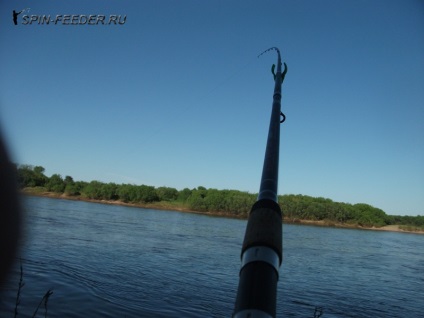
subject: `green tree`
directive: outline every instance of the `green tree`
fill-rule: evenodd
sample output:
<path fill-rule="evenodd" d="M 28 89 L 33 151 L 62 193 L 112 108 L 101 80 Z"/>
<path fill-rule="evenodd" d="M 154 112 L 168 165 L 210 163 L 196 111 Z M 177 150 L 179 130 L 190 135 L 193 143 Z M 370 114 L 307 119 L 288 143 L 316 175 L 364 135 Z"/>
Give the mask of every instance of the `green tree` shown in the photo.
<path fill-rule="evenodd" d="M 376 226 L 380 227 L 386 225 L 386 216 L 385 212 L 380 209 L 371 206 L 363 203 L 353 205 L 355 215 L 355 219 L 359 225 L 364 226 Z"/>
<path fill-rule="evenodd" d="M 179 191 L 177 200 L 181 202 L 186 202 L 187 200 L 191 195 L 192 191 L 190 189 L 186 188 L 182 189 L 184 190 Z"/>
<path fill-rule="evenodd" d="M 159 198 L 154 187 L 153 186 L 141 185 L 138 189 L 139 193 L 138 200 L 136 201 L 140 202 L 149 203 L 157 201 L 159 201 Z"/>
<path fill-rule="evenodd" d="M 257 198 L 257 194 L 250 194 L 246 192 L 243 192 L 235 190 L 223 190 L 223 194 L 225 195 L 224 203 L 225 201 L 225 211 L 239 217 L 247 217 L 251 209 Z"/>
<path fill-rule="evenodd" d="M 34 173 L 42 175 L 40 174 L 44 174 L 45 170 L 45 168 L 41 166 L 35 166 L 33 169 Z"/>
<path fill-rule="evenodd" d="M 64 182 L 65 186 L 64 193 L 69 196 L 75 196 L 80 194 L 74 181 L 72 177 L 70 176 L 65 176 Z"/>
<path fill-rule="evenodd" d="M 34 167 L 30 165 L 20 165 L 17 169 L 17 173 L 18 183 L 21 188 L 28 187 L 43 187 L 47 183 L 48 179 L 44 174 L 44 170 L 45 171 L 43 167 L 39 166 Z"/>
<path fill-rule="evenodd" d="M 103 183 L 100 187 L 100 195 L 102 199 L 107 200 L 116 200 L 119 198 L 118 193 L 118 186 L 114 183 L 109 183 L 107 184 Z"/>
<path fill-rule="evenodd" d="M 204 199 L 206 197 L 207 191 L 204 187 L 198 187 L 198 189 L 193 189 L 190 196 L 187 201 L 189 205 L 189 208 L 196 211 L 208 211 L 207 206 Z"/>
<path fill-rule="evenodd" d="M 58 174 L 53 174 L 49 179 L 47 183 L 46 182 L 46 187 L 48 191 L 52 191 L 58 193 L 63 193 L 65 189 L 65 183 L 61 176 Z"/>
<path fill-rule="evenodd" d="M 89 183 L 87 183 L 81 191 L 81 195 L 87 198 L 92 199 L 98 200 L 102 199 L 101 192 L 102 183 L 98 181 L 92 181 Z"/>
<path fill-rule="evenodd" d="M 22 165 L 17 168 L 17 171 L 18 183 L 21 188 L 28 187 L 34 187 L 35 185 L 33 181 L 34 172 L 31 166 L 26 165 Z"/>
<path fill-rule="evenodd" d="M 158 198 L 159 201 L 172 201 L 177 200 L 179 194 L 177 190 L 175 188 L 165 187 L 160 187 L 156 189 L 156 191 Z"/>
<path fill-rule="evenodd" d="M 137 202 L 137 196 L 138 198 L 137 192 L 138 194 L 137 187 L 138 186 L 127 184 L 123 184 L 119 186 L 118 187 L 117 193 L 118 195 L 120 200 L 124 202 Z"/>
<path fill-rule="evenodd" d="M 228 193 L 223 192 L 225 191 L 220 191 L 216 189 L 207 189 L 206 194 L 203 198 L 203 206 L 204 204 L 206 210 L 209 211 L 214 211 L 218 212 L 225 211 L 226 206 L 225 205 L 225 198 Z M 204 190 L 200 190 L 200 194 L 201 196 Z"/>
<path fill-rule="evenodd" d="M 69 184 L 74 183 L 74 181 L 72 177 L 67 175 L 64 180 L 65 185 Z"/>
<path fill-rule="evenodd" d="M 65 187 L 64 193 L 69 196 L 76 196 L 81 194 L 78 188 L 75 183 L 67 183 Z"/>

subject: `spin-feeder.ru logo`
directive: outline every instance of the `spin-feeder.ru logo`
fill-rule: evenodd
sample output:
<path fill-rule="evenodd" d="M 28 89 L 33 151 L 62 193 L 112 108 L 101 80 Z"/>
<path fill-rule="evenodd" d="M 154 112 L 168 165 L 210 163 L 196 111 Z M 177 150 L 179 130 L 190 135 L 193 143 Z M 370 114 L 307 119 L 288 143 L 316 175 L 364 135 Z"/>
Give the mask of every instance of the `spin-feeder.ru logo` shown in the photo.
<path fill-rule="evenodd" d="M 73 14 L 41 15 L 33 14 L 29 15 L 30 9 L 31 8 L 27 8 L 20 11 L 13 10 L 12 14 L 13 16 L 13 21 L 15 25 L 18 25 L 18 17 L 22 14 L 20 21 L 20 24 L 27 25 L 95 25 L 122 25 L 126 23 L 126 15 L 117 15 L 113 14 L 109 15 L 97 14 Z"/>

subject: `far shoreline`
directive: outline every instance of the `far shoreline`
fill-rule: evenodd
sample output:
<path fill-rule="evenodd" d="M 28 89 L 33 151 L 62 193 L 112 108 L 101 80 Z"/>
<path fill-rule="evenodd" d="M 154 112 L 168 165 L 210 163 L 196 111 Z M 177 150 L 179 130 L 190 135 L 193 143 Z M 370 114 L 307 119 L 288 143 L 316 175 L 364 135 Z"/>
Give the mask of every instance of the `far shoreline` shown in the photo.
<path fill-rule="evenodd" d="M 29 196 L 45 197 L 55 199 L 61 199 L 87 202 L 122 206 L 149 209 L 162 210 L 166 210 L 187 213 L 192 213 L 209 216 L 230 218 L 235 219 L 248 219 L 245 217 L 238 217 L 234 215 L 223 212 L 219 212 L 207 211 L 208 212 L 190 210 L 185 207 L 171 204 L 166 202 L 156 203 L 129 203 L 117 200 L 100 200 L 84 198 L 79 196 L 68 196 L 68 195 L 51 192 L 42 192 L 36 193 L 23 190 L 21 194 Z M 400 228 L 401 225 L 387 225 L 379 228 L 377 227 L 365 227 L 357 225 L 320 220 L 321 221 L 295 219 L 291 220 L 284 218 L 282 224 L 304 225 L 325 227 L 364 230 L 383 231 L 418 234 L 424 234 L 424 231 L 413 231 L 405 230 Z"/>

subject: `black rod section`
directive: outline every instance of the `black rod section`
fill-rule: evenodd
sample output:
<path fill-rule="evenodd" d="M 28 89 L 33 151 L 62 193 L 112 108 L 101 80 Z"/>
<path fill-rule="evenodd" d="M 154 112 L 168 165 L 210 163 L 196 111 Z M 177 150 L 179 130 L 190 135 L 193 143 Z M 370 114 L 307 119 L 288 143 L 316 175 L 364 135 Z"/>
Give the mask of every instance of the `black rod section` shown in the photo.
<path fill-rule="evenodd" d="M 281 70 L 281 60 L 279 48 L 273 47 L 260 54 L 272 50 L 276 50 L 278 54 L 277 73 L 274 73 L 274 64 L 272 70 L 275 80 L 272 109 L 263 169 L 258 199 L 250 211 L 241 253 L 241 267 L 237 295 L 233 318 L 267 318 L 276 316 L 276 302 L 278 275 L 279 268 L 282 262 L 282 213 L 278 201 L 277 191 L 278 185 L 279 152 L 280 134 L 280 124 L 285 118 L 281 111 L 281 88 L 287 69 L 286 63 L 283 74 Z M 283 120 L 279 122 L 282 114 Z"/>
<path fill-rule="evenodd" d="M 275 77 L 275 85 L 274 89 L 272 110 L 269 128 L 268 137 L 265 156 L 258 200 L 265 199 L 269 199 L 278 202 L 277 194 L 278 182 L 279 155 L 280 133 L 281 94 L 282 79 L 281 70 L 281 59 L 279 50 L 276 47 L 278 54 L 277 73 Z"/>

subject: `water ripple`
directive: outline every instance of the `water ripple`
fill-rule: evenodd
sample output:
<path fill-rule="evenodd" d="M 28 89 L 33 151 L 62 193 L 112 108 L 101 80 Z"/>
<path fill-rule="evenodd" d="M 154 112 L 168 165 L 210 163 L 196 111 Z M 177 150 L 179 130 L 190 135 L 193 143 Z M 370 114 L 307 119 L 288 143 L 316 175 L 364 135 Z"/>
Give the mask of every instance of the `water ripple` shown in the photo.
<path fill-rule="evenodd" d="M 198 215 L 40 198 L 29 198 L 26 202 L 28 218 L 28 230 L 26 243 L 22 251 L 25 285 L 22 291 L 22 316 L 31 316 L 34 309 L 47 289 L 53 288 L 54 292 L 49 301 L 49 314 L 53 317 L 230 317 L 232 312 L 238 283 L 241 245 L 246 225 L 245 221 L 207 217 Z M 424 236 L 291 225 L 284 225 L 284 258 L 278 287 L 277 312 L 283 317 L 313 317 L 315 307 L 323 307 L 323 318 L 342 317 L 419 317 L 424 310 L 422 298 L 422 285 L 424 281 L 424 250 L 416 247 L 423 245 Z M 3 291 L 0 301 L 0 317 L 12 316 L 19 277 L 18 263 Z"/>

